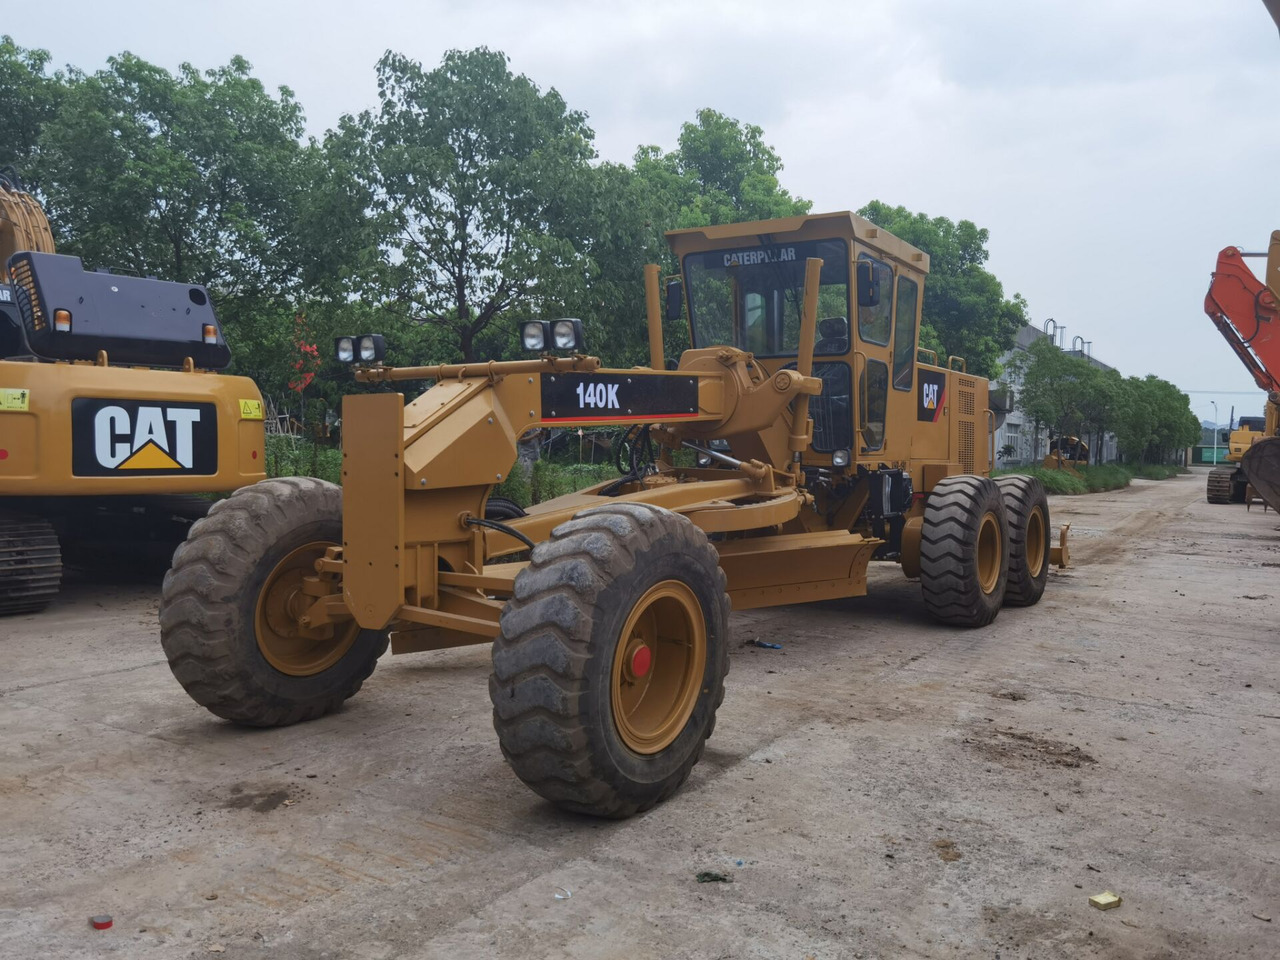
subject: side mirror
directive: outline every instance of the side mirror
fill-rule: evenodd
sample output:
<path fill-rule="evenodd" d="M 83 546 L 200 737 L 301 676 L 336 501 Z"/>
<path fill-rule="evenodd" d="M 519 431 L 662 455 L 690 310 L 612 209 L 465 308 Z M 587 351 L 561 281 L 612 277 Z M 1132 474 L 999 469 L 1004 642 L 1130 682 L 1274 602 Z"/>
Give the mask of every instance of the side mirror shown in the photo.
<path fill-rule="evenodd" d="M 681 318 L 683 308 L 682 283 L 680 279 L 672 279 L 667 282 L 665 290 L 665 320 L 670 321 L 675 321 Z"/>
<path fill-rule="evenodd" d="M 856 266 L 857 300 L 859 307 L 876 307 L 880 302 L 880 283 L 875 274 L 874 265 L 868 260 L 858 260 Z"/>

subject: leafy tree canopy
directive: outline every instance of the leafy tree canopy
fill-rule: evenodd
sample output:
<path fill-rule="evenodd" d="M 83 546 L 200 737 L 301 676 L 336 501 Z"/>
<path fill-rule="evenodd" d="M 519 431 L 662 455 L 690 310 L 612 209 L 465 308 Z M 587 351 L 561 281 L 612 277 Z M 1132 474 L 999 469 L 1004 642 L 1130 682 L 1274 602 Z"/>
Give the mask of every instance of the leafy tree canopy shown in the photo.
<path fill-rule="evenodd" d="M 36 154 L 40 132 L 46 122 L 55 115 L 64 87 L 65 77 L 60 73 L 49 73 L 50 53 L 44 50 L 20 48 L 9 35 L 0 35 L 0 168 L 11 167 L 27 175 L 28 186 L 33 179 L 29 172 Z"/>
<path fill-rule="evenodd" d="M 999 360 L 1014 344 L 1018 330 L 1029 320 L 1026 301 L 1018 294 L 1006 298 L 1001 282 L 984 267 L 989 255 L 986 246 L 990 233 L 967 220 L 955 221 L 913 212 L 874 200 L 857 213 L 929 254 L 931 270 L 926 282 L 922 308 L 921 344 L 945 355 L 965 356 L 969 371 L 992 378 L 1000 374 Z"/>
<path fill-rule="evenodd" d="M 590 270 L 583 228 L 589 220 L 583 208 L 592 191 L 593 134 L 582 112 L 571 110 L 554 88 L 544 93 L 527 76 L 512 74 L 504 53 L 480 49 L 448 52 L 440 66 L 431 70 L 400 54 L 389 52 L 377 63 L 380 110 L 361 119 L 369 134 L 372 183 L 377 195 L 377 209 L 391 218 L 393 230 L 384 277 L 388 297 L 425 322 L 449 332 L 456 353 L 466 360 L 477 360 L 481 337 L 497 319 L 526 315 L 568 284 L 582 283 Z"/>

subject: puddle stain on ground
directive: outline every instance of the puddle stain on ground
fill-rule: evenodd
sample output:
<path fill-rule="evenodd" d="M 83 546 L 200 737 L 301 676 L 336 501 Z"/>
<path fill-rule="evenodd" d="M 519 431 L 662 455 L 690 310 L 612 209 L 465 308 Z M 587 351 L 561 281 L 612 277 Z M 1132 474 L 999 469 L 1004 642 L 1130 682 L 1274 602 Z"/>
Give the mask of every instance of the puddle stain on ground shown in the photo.
<path fill-rule="evenodd" d="M 1026 762 L 1070 768 L 1078 768 L 1086 764 L 1097 763 L 1096 758 L 1075 745 L 1030 733 L 1025 733 L 1012 730 L 993 730 L 984 732 L 983 737 L 965 737 L 964 742 L 972 746 L 988 758 L 1007 766 L 1017 766 Z"/>
<path fill-rule="evenodd" d="M 250 809 L 262 813 L 269 812 L 286 804 L 291 798 L 291 789 L 283 786 L 272 786 L 252 788 L 242 784 L 234 784 L 229 789 L 230 796 L 223 801 L 222 806 L 227 809 L 237 810 Z"/>

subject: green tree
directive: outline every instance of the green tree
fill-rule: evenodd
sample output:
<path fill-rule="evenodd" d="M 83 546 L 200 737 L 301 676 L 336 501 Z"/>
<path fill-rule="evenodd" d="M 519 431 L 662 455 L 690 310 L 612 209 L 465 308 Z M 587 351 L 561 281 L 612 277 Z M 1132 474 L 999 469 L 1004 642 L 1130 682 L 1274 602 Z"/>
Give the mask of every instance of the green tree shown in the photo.
<path fill-rule="evenodd" d="M 272 98 L 241 58 L 204 74 L 185 63 L 175 75 L 128 53 L 109 59 L 107 69 L 88 75 L 73 71 L 56 115 L 45 123 L 40 137 L 39 164 L 41 195 L 65 252 L 78 254 L 95 266 L 112 266 L 215 287 L 221 296 L 250 296 L 286 289 L 298 279 L 297 264 L 279 255 L 279 245 L 293 227 L 294 205 L 308 188 L 301 175 L 303 111 L 286 88 Z"/>
<path fill-rule="evenodd" d="M 393 220 L 390 255 L 382 276 L 388 298 L 399 309 L 449 333 L 454 355 L 469 361 L 479 358 L 484 337 L 495 323 L 540 313 L 547 302 L 566 300 L 566 288 L 584 285 L 592 267 L 585 249 L 583 197 L 591 193 L 593 136 L 583 113 L 569 109 L 555 89 L 543 92 L 524 75 L 513 75 L 504 53 L 481 49 L 447 52 L 441 65 L 432 71 L 400 54 L 387 52 L 377 65 L 380 110 L 361 119 L 369 132 L 378 210 Z M 502 349 L 514 324 L 501 323 L 490 348 Z"/>
<path fill-rule="evenodd" d="M 1081 379 L 1087 376 L 1088 365 L 1064 352 L 1047 339 L 1038 338 L 1030 344 L 1025 352 L 1021 352 L 1010 359 L 1010 369 L 1020 383 L 1016 403 L 1035 424 L 1035 434 L 1038 438 L 1042 427 L 1049 428 L 1051 436 L 1059 436 L 1069 432 L 1072 425 L 1080 421 L 1079 405 L 1081 394 Z M 1033 454 L 1038 457 L 1041 452 L 1037 449 Z"/>
<path fill-rule="evenodd" d="M 1027 303 L 1018 293 L 1006 298 L 1001 282 L 984 267 L 989 255 L 986 246 L 990 233 L 967 220 L 955 221 L 913 212 L 874 200 L 857 213 L 929 254 L 931 270 L 926 282 L 922 310 L 921 344 L 943 353 L 966 357 L 969 371 L 992 379 L 1000 374 L 999 358 L 1013 346 L 1019 329 L 1028 322 Z"/>
<path fill-rule="evenodd" d="M 764 141 L 764 132 L 759 126 L 743 123 L 707 107 L 697 112 L 696 121 L 683 123 L 676 150 L 666 153 L 656 146 L 642 147 L 635 156 L 634 171 L 651 189 L 656 211 L 663 216 L 664 229 L 704 226 L 790 216 L 809 212 L 810 202 L 793 196 L 779 184 L 778 175 L 784 165 L 775 150 Z"/>
<path fill-rule="evenodd" d="M 48 69 L 51 58 L 48 50 L 20 48 L 9 35 L 0 37 L 0 168 L 13 167 L 26 180 L 29 187 L 38 185 L 33 167 L 41 131 L 46 123 L 56 114 L 65 86 L 65 76 L 59 72 L 50 73 Z"/>
<path fill-rule="evenodd" d="M 238 56 L 227 65 L 204 73 L 186 63 L 174 74 L 127 53 L 110 59 L 106 68 L 90 75 L 73 69 L 61 76 L 55 111 L 42 118 L 31 167 L 62 252 L 81 256 L 90 267 L 107 267 L 209 286 L 233 350 L 235 371 L 254 377 L 268 394 L 285 388 L 297 359 L 293 319 L 313 302 L 346 303 L 377 264 L 382 220 L 366 215 L 373 198 L 358 171 L 368 159 L 362 132 L 346 125 L 320 139 L 302 140 L 304 114 L 287 87 L 270 94 Z"/>

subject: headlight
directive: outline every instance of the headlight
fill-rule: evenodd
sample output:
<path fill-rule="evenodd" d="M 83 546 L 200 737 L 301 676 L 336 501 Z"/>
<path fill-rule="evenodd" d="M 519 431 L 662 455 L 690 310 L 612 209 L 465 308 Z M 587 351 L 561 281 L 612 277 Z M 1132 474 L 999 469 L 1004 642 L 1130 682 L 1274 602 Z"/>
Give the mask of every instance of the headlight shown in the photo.
<path fill-rule="evenodd" d="M 342 336 L 335 338 L 335 356 L 338 361 L 344 363 L 358 362 L 363 363 L 373 363 L 382 361 L 386 354 L 385 338 L 378 334 L 368 334 L 355 336 Z"/>
<path fill-rule="evenodd" d="M 850 461 L 850 451 L 846 449 L 834 451 L 832 455 L 832 462 L 835 467 L 844 467 L 848 465 Z"/>
<path fill-rule="evenodd" d="M 546 325 L 541 321 L 531 321 L 523 324 L 521 337 L 524 349 L 530 351 L 541 351 L 547 348 Z"/>
<path fill-rule="evenodd" d="M 573 319 L 562 319 L 554 322 L 553 327 L 555 345 L 558 350 L 577 350 L 581 344 L 581 322 Z"/>

